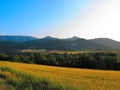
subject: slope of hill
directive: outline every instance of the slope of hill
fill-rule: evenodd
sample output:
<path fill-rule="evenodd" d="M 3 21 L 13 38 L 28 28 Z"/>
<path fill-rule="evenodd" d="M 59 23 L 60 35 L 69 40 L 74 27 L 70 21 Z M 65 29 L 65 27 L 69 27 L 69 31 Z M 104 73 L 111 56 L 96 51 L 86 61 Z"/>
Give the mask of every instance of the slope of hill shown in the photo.
<path fill-rule="evenodd" d="M 41 48 L 42 49 L 55 50 L 72 50 L 76 48 L 71 46 L 73 46 L 71 41 L 59 39 L 50 39 L 42 38 L 44 39 L 40 39 L 32 41 L 26 42 L 27 47 L 29 47 L 33 49 L 37 49 Z"/>
<path fill-rule="evenodd" d="M 82 48 L 80 49 L 86 49 L 89 50 L 87 49 L 91 50 L 102 49 L 110 49 L 109 46 L 101 45 L 88 40 L 84 39 L 80 38 L 82 39 L 78 39 L 72 42 L 76 43 L 77 49 L 80 47 Z"/>
<path fill-rule="evenodd" d="M 58 84 L 54 83 L 47 79 L 42 79 L 34 77 L 33 76 L 26 73 L 20 72 L 13 69 L 9 68 L 5 66 L 0 66 L 0 90 L 63 90 L 63 87 L 60 85 L 56 85 Z"/>
<path fill-rule="evenodd" d="M 0 67 L 2 66 L 6 66 L 13 69 L 17 71 L 23 72 L 33 75 L 35 77 L 42 78 L 46 78 L 57 83 L 64 85 L 66 87 L 71 87 L 76 88 L 73 90 L 119 90 L 120 86 L 120 72 L 118 71 L 112 71 L 96 70 L 84 69 L 68 68 L 59 67 L 49 66 L 40 65 L 30 64 L 15 63 L 11 62 L 0 62 Z"/>
<path fill-rule="evenodd" d="M 107 38 L 98 38 L 94 39 L 89 40 L 96 43 L 97 43 L 97 44 L 106 46 L 116 49 L 120 49 L 120 42 Z"/>
<path fill-rule="evenodd" d="M 74 36 L 71 38 L 66 39 L 72 41 L 73 41 L 81 38 Z"/>
<path fill-rule="evenodd" d="M 26 46 L 32 49 L 41 49 L 39 48 L 43 49 L 56 50 L 85 50 L 86 48 L 86 50 L 90 49 L 88 50 L 103 49 L 112 49 L 115 47 L 111 47 L 108 45 L 109 46 L 105 45 L 99 44 L 90 40 L 87 40 L 82 38 L 78 38 L 74 37 L 76 38 L 72 37 L 74 38 L 64 39 L 51 38 L 47 38 L 39 39 L 27 42 L 26 43 L 25 45 L 28 45 Z"/>
<path fill-rule="evenodd" d="M 10 41 L 23 42 L 34 40 L 37 39 L 35 37 L 27 36 L 9 36 L 7 35 L 3 36 L 4 35 L 0 36 L 0 41 Z"/>
<path fill-rule="evenodd" d="M 55 40 L 59 39 L 54 37 L 48 36 L 47 36 L 42 39 L 54 40 Z"/>

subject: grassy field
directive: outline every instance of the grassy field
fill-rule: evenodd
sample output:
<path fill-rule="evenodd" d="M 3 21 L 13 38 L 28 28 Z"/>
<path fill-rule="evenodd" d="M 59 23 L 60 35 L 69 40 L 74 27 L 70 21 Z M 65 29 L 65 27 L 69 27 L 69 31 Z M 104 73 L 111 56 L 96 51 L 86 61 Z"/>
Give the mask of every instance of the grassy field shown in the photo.
<path fill-rule="evenodd" d="M 51 81 L 47 79 L 43 79 L 37 78 L 29 74 L 17 71 L 16 71 L 13 69 L 3 66 L 1 66 L 0 69 L 0 90 L 61 90 L 68 89 L 67 87 L 65 88 L 62 86 L 52 82 Z"/>
<path fill-rule="evenodd" d="M 16 63 L 10 62 L 2 62 L 1 60 L 0 65 L 0 67 L 6 67 L 14 69 L 16 71 L 20 72 L 27 73 L 37 78 L 46 79 L 48 79 L 58 84 L 65 85 L 63 86 L 71 88 L 71 90 L 73 89 L 78 90 L 120 90 L 120 71 L 112 71 L 96 70 L 83 69 L 69 68 L 58 67 L 50 66 L 39 65 L 31 64 Z"/>

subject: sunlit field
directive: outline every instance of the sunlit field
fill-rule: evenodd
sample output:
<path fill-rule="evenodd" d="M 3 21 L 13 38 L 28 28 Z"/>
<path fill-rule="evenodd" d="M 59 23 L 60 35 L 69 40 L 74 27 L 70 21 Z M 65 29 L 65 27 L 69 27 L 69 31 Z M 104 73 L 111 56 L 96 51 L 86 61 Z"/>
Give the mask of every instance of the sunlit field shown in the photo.
<path fill-rule="evenodd" d="M 27 73 L 37 78 L 45 79 L 45 78 L 50 80 L 54 82 L 65 86 L 66 87 L 70 87 L 72 89 L 74 88 L 76 90 L 119 90 L 120 88 L 120 71 L 112 71 L 96 70 L 83 69 L 69 68 L 60 67 L 48 66 L 41 65 L 29 64 L 17 63 L 9 62 L 5 62 L 1 61 L 0 63 L 0 67 L 1 67 L 5 66 L 13 69 L 20 72 Z"/>

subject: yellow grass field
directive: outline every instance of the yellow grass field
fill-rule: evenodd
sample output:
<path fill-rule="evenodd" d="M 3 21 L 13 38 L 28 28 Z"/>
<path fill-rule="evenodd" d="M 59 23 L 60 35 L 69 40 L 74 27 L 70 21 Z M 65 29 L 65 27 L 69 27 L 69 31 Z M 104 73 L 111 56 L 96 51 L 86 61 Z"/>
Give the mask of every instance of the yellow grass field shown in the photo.
<path fill-rule="evenodd" d="M 120 90 L 120 71 L 112 71 L 96 70 L 83 69 L 69 68 L 60 67 L 48 66 L 40 65 L 30 64 L 16 63 L 10 62 L 6 62 L 0 61 L 0 66 L 5 66 L 13 69 L 20 72 L 24 72 L 32 75 L 39 78 L 46 78 L 55 82 L 66 86 L 67 87 L 73 87 L 77 89 L 75 90 Z"/>

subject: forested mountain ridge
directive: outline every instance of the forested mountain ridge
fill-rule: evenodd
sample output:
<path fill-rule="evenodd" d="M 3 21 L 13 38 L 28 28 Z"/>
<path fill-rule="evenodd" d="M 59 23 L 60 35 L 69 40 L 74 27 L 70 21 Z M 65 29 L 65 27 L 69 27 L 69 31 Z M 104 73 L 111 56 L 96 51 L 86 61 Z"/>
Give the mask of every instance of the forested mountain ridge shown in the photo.
<path fill-rule="evenodd" d="M 41 38 L 41 39 L 28 36 L 0 36 L 0 52 L 15 51 L 25 49 L 39 49 L 56 50 L 89 50 L 106 49 L 120 49 L 120 42 L 110 39 L 106 38 L 100 38 L 92 39 L 88 40 L 83 38 L 75 37 L 65 39 L 61 39 L 48 36 L 44 38 Z"/>
<path fill-rule="evenodd" d="M 37 38 L 30 36 L 16 36 L 4 35 L 0 35 L 0 41 L 11 41 L 20 42 L 24 42 L 33 40 L 37 39 Z"/>
<path fill-rule="evenodd" d="M 120 42 L 107 38 L 97 38 L 95 39 L 91 39 L 90 41 L 94 42 L 101 45 L 108 46 L 113 48 L 117 48 L 120 49 Z"/>

